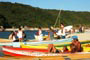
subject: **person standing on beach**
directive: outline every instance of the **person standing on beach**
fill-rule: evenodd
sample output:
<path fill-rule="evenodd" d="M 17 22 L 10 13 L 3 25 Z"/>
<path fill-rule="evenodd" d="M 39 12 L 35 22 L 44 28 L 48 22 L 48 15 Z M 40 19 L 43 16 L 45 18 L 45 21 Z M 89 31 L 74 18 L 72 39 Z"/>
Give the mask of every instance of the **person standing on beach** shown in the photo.
<path fill-rule="evenodd" d="M 65 34 L 66 36 L 65 32 L 64 25 L 65 24 L 61 23 L 61 38 L 64 39 L 65 39 Z"/>
<path fill-rule="evenodd" d="M 59 38 L 64 39 L 66 34 L 65 33 L 64 24 L 62 22 L 60 26 L 61 29 L 56 33 L 58 37 L 56 38 Z"/>
<path fill-rule="evenodd" d="M 48 34 L 49 40 L 53 40 L 54 38 L 55 30 L 54 32 L 52 25 L 49 29 Z"/>
<path fill-rule="evenodd" d="M 83 33 L 84 31 L 84 26 L 80 25 L 79 30 L 79 32 Z"/>
<path fill-rule="evenodd" d="M 13 32 L 9 35 L 9 39 L 12 40 L 13 40 L 13 42 L 17 41 L 16 38 L 16 34 L 17 33 Z"/>

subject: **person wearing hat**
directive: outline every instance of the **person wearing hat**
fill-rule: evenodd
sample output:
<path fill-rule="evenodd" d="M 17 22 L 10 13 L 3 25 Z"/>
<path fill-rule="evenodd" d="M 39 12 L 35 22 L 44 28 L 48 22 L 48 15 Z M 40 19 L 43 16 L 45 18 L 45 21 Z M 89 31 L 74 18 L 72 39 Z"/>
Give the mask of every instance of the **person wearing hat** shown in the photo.
<path fill-rule="evenodd" d="M 70 44 L 71 52 L 71 53 L 78 52 L 82 52 L 83 50 L 81 46 L 81 44 L 78 39 L 78 36 L 72 36 L 72 40 L 73 38 L 71 45 Z"/>

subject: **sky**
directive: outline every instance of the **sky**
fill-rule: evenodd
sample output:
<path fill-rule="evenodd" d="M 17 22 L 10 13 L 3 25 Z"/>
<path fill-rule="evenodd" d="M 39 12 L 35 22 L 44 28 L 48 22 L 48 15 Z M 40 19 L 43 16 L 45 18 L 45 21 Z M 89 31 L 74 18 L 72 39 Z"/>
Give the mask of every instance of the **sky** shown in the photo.
<path fill-rule="evenodd" d="M 13 3 L 17 2 L 18 3 L 30 5 L 34 7 L 37 7 L 45 9 L 53 9 L 62 10 L 60 9 L 65 10 L 78 11 L 89 11 L 90 13 L 90 0 L 0 0 L 0 1 L 9 2 L 13 2 Z"/>

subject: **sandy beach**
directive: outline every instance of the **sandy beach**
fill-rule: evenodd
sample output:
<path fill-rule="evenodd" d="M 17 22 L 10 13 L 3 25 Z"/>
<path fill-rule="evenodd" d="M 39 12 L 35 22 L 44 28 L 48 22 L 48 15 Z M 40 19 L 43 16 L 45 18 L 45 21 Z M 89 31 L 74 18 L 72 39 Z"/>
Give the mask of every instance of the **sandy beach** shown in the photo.
<path fill-rule="evenodd" d="M 12 42 L 12 40 L 0 38 L 0 42 L 6 42 L 7 43 L 8 42 Z"/>
<path fill-rule="evenodd" d="M 90 40 L 90 32 L 86 32 L 84 33 L 76 33 L 68 35 L 67 37 L 76 35 L 77 37 L 78 35 L 78 39 L 81 40 Z"/>
<path fill-rule="evenodd" d="M 30 60 L 90 60 L 90 54 L 66 54 L 68 55 L 55 56 L 51 56 L 43 57 L 45 56 L 39 57 L 27 57 L 25 56 L 21 57 L 16 57 L 8 56 L 0 57 L 0 60 L 27 60 L 25 59 Z"/>

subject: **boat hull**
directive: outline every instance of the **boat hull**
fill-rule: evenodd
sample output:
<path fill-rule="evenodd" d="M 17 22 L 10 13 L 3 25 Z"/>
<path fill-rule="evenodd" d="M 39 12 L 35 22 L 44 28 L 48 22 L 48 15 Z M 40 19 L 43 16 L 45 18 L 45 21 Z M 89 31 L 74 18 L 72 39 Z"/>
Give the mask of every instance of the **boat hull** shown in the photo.
<path fill-rule="evenodd" d="M 3 53 L 7 55 L 11 55 L 11 56 L 32 56 L 37 54 L 34 54 L 35 53 L 39 52 L 39 53 L 47 53 L 48 51 L 47 49 L 34 49 L 34 48 L 15 48 L 10 46 L 4 46 L 2 47 Z M 33 53 L 33 54 L 32 54 Z"/>
<path fill-rule="evenodd" d="M 31 49 L 20 48 L 16 48 L 5 46 L 3 46 L 2 49 L 3 49 L 3 53 L 7 55 L 14 56 L 25 56 L 29 57 L 27 56 L 32 57 L 41 57 L 41 56 L 45 57 L 49 56 L 47 57 L 52 56 L 65 56 L 63 55 L 67 56 L 71 54 L 72 53 L 65 54 L 61 53 L 63 54 L 57 54 L 53 53 L 55 54 L 51 53 L 47 53 L 43 52 L 44 53 L 40 52 L 34 52 L 36 51 L 32 52 Z M 79 53 L 73 53 L 74 55 L 78 54 L 76 55 L 81 54 L 79 55 L 85 54 L 83 55 L 88 54 L 90 54 L 90 52 L 83 52 Z M 46 51 L 48 52 L 47 49 Z M 25 50 L 22 50 L 23 49 Z"/>

